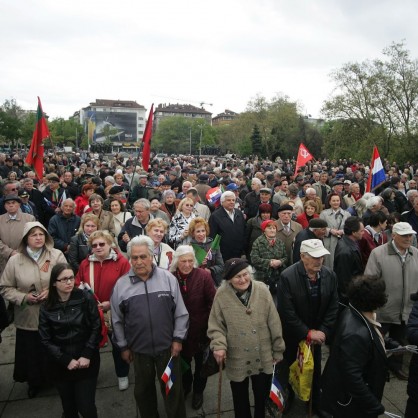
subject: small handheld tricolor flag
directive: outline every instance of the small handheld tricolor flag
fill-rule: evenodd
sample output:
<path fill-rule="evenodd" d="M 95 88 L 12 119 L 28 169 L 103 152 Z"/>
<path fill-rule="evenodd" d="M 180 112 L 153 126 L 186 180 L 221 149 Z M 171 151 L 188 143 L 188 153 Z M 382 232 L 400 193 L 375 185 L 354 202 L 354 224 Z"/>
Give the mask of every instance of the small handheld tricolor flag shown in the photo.
<path fill-rule="evenodd" d="M 273 375 L 269 398 L 276 404 L 280 411 L 283 410 L 284 406 L 284 401 L 283 390 L 277 378 L 275 377 L 274 370 L 273 371 Z"/>
<path fill-rule="evenodd" d="M 166 386 L 165 390 L 166 392 L 166 396 L 167 396 L 173 385 L 175 380 L 175 376 L 172 372 L 173 364 L 173 357 L 171 357 L 162 376 L 161 377 L 162 381 L 164 382 Z"/>

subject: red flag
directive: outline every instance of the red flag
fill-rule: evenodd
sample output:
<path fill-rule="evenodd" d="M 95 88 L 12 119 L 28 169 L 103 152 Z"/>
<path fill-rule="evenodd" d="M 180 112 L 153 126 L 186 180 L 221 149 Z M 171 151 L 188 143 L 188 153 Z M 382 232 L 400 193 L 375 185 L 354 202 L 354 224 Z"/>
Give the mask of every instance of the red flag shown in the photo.
<path fill-rule="evenodd" d="M 151 108 L 145 129 L 142 141 L 143 141 L 142 158 L 142 166 L 145 171 L 147 171 L 149 167 L 150 155 L 150 144 L 152 135 L 153 115 L 153 103 L 151 107 Z"/>
<path fill-rule="evenodd" d="M 38 96 L 38 103 L 36 119 L 36 124 L 34 132 L 32 138 L 31 146 L 28 154 L 26 158 L 26 163 L 32 166 L 38 178 L 38 179 L 42 179 L 43 175 L 44 160 L 44 149 L 43 140 L 50 136 L 49 132 L 45 117 L 44 116 L 40 99 Z"/>
<path fill-rule="evenodd" d="M 309 161 L 314 158 L 313 157 L 312 155 L 305 146 L 301 143 L 299 147 L 296 165 L 295 170 L 295 176 L 297 173 L 298 168 L 302 167 Z"/>

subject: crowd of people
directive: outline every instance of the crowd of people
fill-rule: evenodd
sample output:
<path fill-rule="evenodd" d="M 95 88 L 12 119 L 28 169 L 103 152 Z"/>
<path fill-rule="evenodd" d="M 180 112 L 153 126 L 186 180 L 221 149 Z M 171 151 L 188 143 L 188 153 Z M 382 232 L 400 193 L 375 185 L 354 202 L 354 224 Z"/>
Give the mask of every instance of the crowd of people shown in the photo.
<path fill-rule="evenodd" d="M 386 349 L 417 343 L 417 324 L 418 264 L 418 168 L 410 164 L 401 167 L 384 162 L 386 181 L 370 192 L 366 192 L 369 168 L 351 160 L 310 162 L 295 173 L 292 161 L 208 157 L 174 156 L 152 161 L 147 172 L 134 157 L 114 156 L 107 159 L 87 152 L 46 156 L 42 180 L 22 162 L 21 156 L 0 154 L 1 195 L 0 200 L 0 293 L 13 313 L 16 336 L 14 380 L 28 383 L 28 397 L 35 397 L 45 385 L 54 384 L 61 396 L 64 417 L 96 418 L 95 392 L 100 366 L 100 347 L 110 343 L 119 390 L 128 389 L 130 363 L 135 373 L 135 399 L 142 418 L 158 417 L 155 377 L 162 377 L 168 363 L 175 377 L 166 395 L 166 383 L 160 382 L 167 417 L 185 418 L 188 395 L 195 410 L 202 408 L 207 380 L 201 373 L 208 346 L 229 379 L 236 418 L 252 417 L 248 387 L 251 379 L 255 418 L 264 417 L 273 370 L 281 369 L 285 399 L 285 412 L 291 409 L 295 394 L 286 377 L 302 340 L 312 347 L 314 366 L 311 398 L 313 410 L 320 417 L 376 417 L 384 412 L 381 396 L 389 369 L 395 378 L 409 380 L 406 418 L 418 416 L 417 353 L 408 367 L 402 355 L 387 356 Z M 331 345 L 329 360 L 321 377 L 321 346 Z"/>

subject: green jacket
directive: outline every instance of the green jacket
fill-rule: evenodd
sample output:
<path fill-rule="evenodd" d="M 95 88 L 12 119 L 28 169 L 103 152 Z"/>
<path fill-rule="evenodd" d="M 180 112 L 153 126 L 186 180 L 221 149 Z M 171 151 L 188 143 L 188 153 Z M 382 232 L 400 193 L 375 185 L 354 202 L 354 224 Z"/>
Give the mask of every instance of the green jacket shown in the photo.
<path fill-rule="evenodd" d="M 271 246 L 264 234 L 263 234 L 254 241 L 251 252 L 251 261 L 253 266 L 256 270 L 256 279 L 264 282 L 269 285 L 268 279 L 278 280 L 280 274 L 286 267 L 288 260 L 285 246 L 283 242 L 277 238 L 273 246 Z M 270 267 L 270 263 L 271 259 L 277 259 L 281 260 L 282 264 L 277 270 Z"/>

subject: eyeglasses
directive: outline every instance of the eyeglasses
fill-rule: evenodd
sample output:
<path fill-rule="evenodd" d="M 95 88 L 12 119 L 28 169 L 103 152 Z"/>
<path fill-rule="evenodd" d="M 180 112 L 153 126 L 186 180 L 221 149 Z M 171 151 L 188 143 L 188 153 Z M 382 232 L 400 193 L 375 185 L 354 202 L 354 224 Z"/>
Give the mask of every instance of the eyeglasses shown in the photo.
<path fill-rule="evenodd" d="M 75 279 L 74 275 L 72 276 L 66 277 L 59 279 L 56 280 L 56 282 L 63 283 L 70 283 L 74 281 Z"/>
<path fill-rule="evenodd" d="M 94 248 L 94 249 L 99 247 L 101 248 L 105 246 L 107 244 L 104 242 L 99 242 L 101 243 L 96 243 L 92 244 L 92 248 Z"/>

